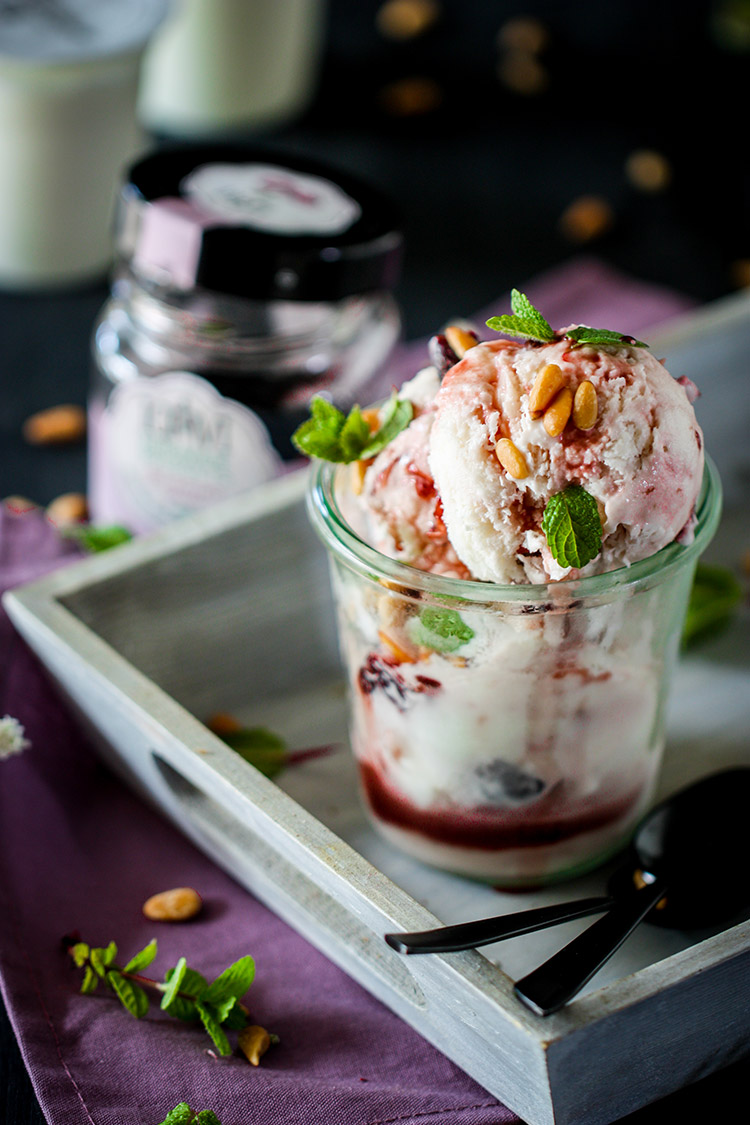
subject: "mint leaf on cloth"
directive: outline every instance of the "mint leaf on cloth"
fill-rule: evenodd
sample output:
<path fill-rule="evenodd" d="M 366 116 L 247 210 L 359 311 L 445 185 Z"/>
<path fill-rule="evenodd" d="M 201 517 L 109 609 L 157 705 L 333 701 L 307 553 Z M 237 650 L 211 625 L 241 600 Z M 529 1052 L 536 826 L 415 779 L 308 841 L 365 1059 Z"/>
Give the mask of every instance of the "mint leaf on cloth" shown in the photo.
<path fill-rule="evenodd" d="M 247 955 L 235 962 L 222 972 L 209 986 L 201 997 L 202 1002 L 218 1005 L 230 999 L 239 999 L 250 987 L 253 982 L 255 974 L 255 964 L 253 958 Z"/>
<path fill-rule="evenodd" d="M 563 567 L 582 568 L 600 553 L 602 542 L 602 527 L 596 500 L 579 485 L 570 485 L 562 491 L 552 496 L 545 506 L 542 523 L 542 527 L 553 557 Z"/>

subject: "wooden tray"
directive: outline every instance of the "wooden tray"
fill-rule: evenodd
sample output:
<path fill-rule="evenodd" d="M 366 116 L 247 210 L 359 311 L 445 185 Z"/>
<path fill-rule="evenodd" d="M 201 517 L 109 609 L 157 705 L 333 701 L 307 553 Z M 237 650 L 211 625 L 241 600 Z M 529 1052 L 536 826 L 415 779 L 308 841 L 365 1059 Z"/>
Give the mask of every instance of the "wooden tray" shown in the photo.
<path fill-rule="evenodd" d="M 305 471 L 105 554 L 82 561 L 5 596 L 7 611 L 92 731 L 109 764 L 227 871 L 531 1125 L 608 1123 L 738 1058 L 750 1050 L 750 921 L 719 932 L 681 933 L 642 926 L 572 1005 L 546 1020 L 533 1016 L 512 995 L 512 982 L 589 923 L 577 922 L 474 952 L 406 959 L 388 949 L 381 935 L 518 909 L 520 899 L 425 867 L 398 854 L 372 831 L 361 809 L 346 740 L 344 703 L 325 558 L 305 519 Z M 747 732 L 750 727 L 750 667 L 746 617 L 681 664 L 672 698 L 669 746 L 662 778 L 661 794 L 714 769 L 748 763 Z M 734 299 L 680 325 L 663 342 L 672 372 L 698 378 L 694 360 L 713 339 L 711 379 L 721 388 L 720 409 L 702 418 L 709 448 L 719 447 L 723 475 L 735 479 L 731 434 L 738 433 L 737 458 L 744 456 L 736 408 L 727 404 L 729 388 L 740 395 L 739 340 L 750 336 L 750 301 Z M 275 783 L 262 776 L 208 731 L 203 720 L 219 709 L 278 731 L 293 748 L 333 741 L 341 746 L 333 754 L 289 768 Z M 744 508 L 730 506 L 709 556 L 730 562 L 748 546 Z M 535 905 L 602 891 L 606 870 L 554 889 L 522 896 L 522 905 Z"/>

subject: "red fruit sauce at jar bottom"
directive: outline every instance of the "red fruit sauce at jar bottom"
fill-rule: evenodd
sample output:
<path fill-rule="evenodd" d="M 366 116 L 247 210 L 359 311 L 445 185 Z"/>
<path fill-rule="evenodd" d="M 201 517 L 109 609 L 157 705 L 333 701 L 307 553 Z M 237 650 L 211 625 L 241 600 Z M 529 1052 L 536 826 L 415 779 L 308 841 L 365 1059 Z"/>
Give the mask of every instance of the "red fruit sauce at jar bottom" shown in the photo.
<path fill-rule="evenodd" d="M 411 831 L 446 845 L 490 851 L 554 844 L 582 833 L 602 828 L 623 818 L 634 808 L 642 795 L 642 786 L 634 787 L 603 802 L 600 794 L 567 802 L 561 785 L 530 805 L 518 809 L 481 807 L 473 809 L 457 808 L 418 808 L 387 784 L 380 773 L 369 763 L 359 761 L 361 781 L 367 801 L 375 817 L 401 829 Z"/>

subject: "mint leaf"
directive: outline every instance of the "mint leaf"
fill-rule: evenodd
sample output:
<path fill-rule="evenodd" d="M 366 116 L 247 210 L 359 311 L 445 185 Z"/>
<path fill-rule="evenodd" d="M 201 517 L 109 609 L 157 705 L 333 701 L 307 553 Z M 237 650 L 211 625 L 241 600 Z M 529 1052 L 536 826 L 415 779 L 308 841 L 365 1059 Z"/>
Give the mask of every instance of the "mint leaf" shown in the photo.
<path fill-rule="evenodd" d="M 154 939 L 142 950 L 133 957 L 124 967 L 123 972 L 138 972 L 147 967 L 152 963 L 156 956 L 157 952 L 157 941 Z"/>
<path fill-rule="evenodd" d="M 368 442 L 361 450 L 358 459 L 368 459 L 375 456 L 380 452 L 404 429 L 408 426 L 413 417 L 413 404 L 407 399 L 399 399 L 394 392 L 389 400 L 380 427 Z"/>
<path fill-rule="evenodd" d="M 340 436 L 346 420 L 343 413 L 326 400 L 316 395 L 312 400 L 310 406 L 311 417 L 299 426 L 292 436 L 292 442 L 304 455 L 334 462 L 345 461 L 345 455 L 341 447 Z"/>
<path fill-rule="evenodd" d="M 359 407 L 355 405 L 351 410 L 345 420 L 339 435 L 339 443 L 345 462 L 360 459 L 361 451 L 370 439 L 370 428 Z"/>
<path fill-rule="evenodd" d="M 640 347 L 648 347 L 648 345 L 630 336 L 609 330 L 591 328 L 586 326 L 579 326 L 570 330 L 566 334 L 566 338 L 575 344 L 606 345 L 626 345 Z"/>
<path fill-rule="evenodd" d="M 81 993 L 89 995 L 95 992 L 98 986 L 99 979 L 97 975 L 90 965 L 86 965 L 83 980 L 81 987 Z"/>
<path fill-rule="evenodd" d="M 409 631 L 411 641 L 442 653 L 451 653 L 472 639 L 475 633 L 463 620 L 455 610 L 426 607 L 421 610 L 418 618 L 412 619 L 413 623 Z"/>
<path fill-rule="evenodd" d="M 93 553 L 98 553 L 112 548 L 133 538 L 132 533 L 125 528 L 117 525 L 98 527 L 87 525 L 75 525 L 61 529 L 60 533 L 63 537 L 76 540 L 83 548 Z"/>
<path fill-rule="evenodd" d="M 149 1004 L 148 996 L 142 988 L 133 982 L 128 980 L 115 970 L 110 970 L 107 976 L 107 981 L 114 991 L 127 1011 L 136 1018 L 140 1018 L 148 1012 Z"/>
<path fill-rule="evenodd" d="M 106 974 L 108 966 L 112 963 L 117 952 L 117 948 L 114 943 L 110 943 L 106 949 L 100 948 L 91 948 L 89 958 L 91 965 L 99 977 L 104 978 Z"/>
<path fill-rule="evenodd" d="M 511 293 L 511 301 L 512 315 L 503 315 L 490 318 L 486 323 L 490 329 L 509 335 L 546 343 L 556 340 L 556 335 L 548 322 L 526 297 L 514 288 Z"/>
<path fill-rule="evenodd" d="M 377 432 L 372 435 L 358 405 L 354 406 L 346 416 L 336 407 L 318 396 L 312 399 L 310 406 L 311 417 L 300 425 L 292 436 L 293 445 L 303 454 L 336 463 L 346 463 L 375 456 L 403 429 L 408 425 L 413 416 L 413 405 L 407 400 L 401 400 L 394 394 L 387 405 L 385 415 Z"/>
<path fill-rule="evenodd" d="M 246 1011 L 236 998 L 232 998 L 223 1004 L 217 1005 L 217 1011 L 221 1024 L 231 1030 L 239 1030 L 245 1027 L 248 1022 L 248 1016 Z"/>
<path fill-rule="evenodd" d="M 562 567 L 581 568 L 597 556 L 601 550 L 602 529 L 596 500 L 579 485 L 570 485 L 562 491 L 552 496 L 545 506 L 542 523 L 542 527 L 552 555 Z"/>
<path fill-rule="evenodd" d="M 78 942 L 70 947 L 69 952 L 76 966 L 80 968 L 84 966 L 90 955 L 90 948 L 86 943 Z"/>
<path fill-rule="evenodd" d="M 742 586 L 730 569 L 724 567 L 698 563 L 695 574 L 682 635 L 683 648 L 704 640 L 722 631 L 730 623 L 736 608 L 742 599 L 743 593 Z"/>
<path fill-rule="evenodd" d="M 269 778 L 276 776 L 284 767 L 287 761 L 287 751 L 285 742 L 268 728 L 260 727 L 242 728 L 222 735 L 222 739 L 243 758 Z"/>
<path fill-rule="evenodd" d="M 232 1052 L 232 1048 L 226 1035 L 222 1029 L 217 1017 L 216 1013 L 210 1005 L 198 1002 L 196 1006 L 200 1019 L 205 1029 L 213 1041 L 217 1049 L 222 1056 L 229 1056 Z"/>
<path fill-rule="evenodd" d="M 168 1015 L 187 1023 L 198 1023 L 199 1017 L 195 1002 L 177 994 L 166 1006 L 162 1003 L 162 1010 L 166 1011 Z"/>
<path fill-rule="evenodd" d="M 175 999 L 180 989 L 187 971 L 187 964 L 185 958 L 183 957 L 178 960 L 176 967 L 166 975 L 166 980 L 167 986 L 164 992 L 160 1005 L 162 1010 L 168 1010 Z"/>
<path fill-rule="evenodd" d="M 188 1103 L 183 1102 L 176 1105 L 167 1115 L 161 1125 L 193 1125 L 195 1119 L 195 1115 Z"/>
<path fill-rule="evenodd" d="M 222 1125 L 213 1110 L 205 1109 L 197 1113 L 191 1109 L 188 1103 L 182 1102 L 175 1106 L 160 1125 Z"/>
<path fill-rule="evenodd" d="M 201 997 L 202 1002 L 213 1004 L 219 1004 L 231 998 L 238 999 L 248 990 L 254 980 L 255 972 L 255 964 L 253 959 L 250 955 L 243 957 L 223 971 L 211 984 Z"/>

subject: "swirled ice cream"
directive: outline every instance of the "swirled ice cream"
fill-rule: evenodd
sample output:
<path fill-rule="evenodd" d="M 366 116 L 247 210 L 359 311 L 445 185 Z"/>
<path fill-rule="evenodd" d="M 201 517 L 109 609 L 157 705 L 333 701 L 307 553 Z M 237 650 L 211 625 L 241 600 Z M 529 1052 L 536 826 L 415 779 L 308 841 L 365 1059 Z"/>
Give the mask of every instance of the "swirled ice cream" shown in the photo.
<path fill-rule="evenodd" d="M 580 485 L 596 500 L 602 523 L 602 550 L 577 573 L 584 575 L 611 570 L 652 555 L 683 533 L 687 534 L 703 471 L 703 442 L 691 401 L 693 387 L 679 383 L 647 349 L 624 344 L 606 349 L 573 345 L 564 337 L 549 344 L 523 344 L 502 340 L 474 345 L 440 380 L 436 367 L 426 369 L 400 392 L 415 401 L 416 419 L 368 466 L 360 502 L 368 535 L 385 554 L 423 569 L 501 583 L 540 582 L 571 577 L 572 567 L 561 566 L 551 553 L 541 526 L 544 509 L 550 498 L 572 484 Z"/>
<path fill-rule="evenodd" d="M 650 800 L 663 746 L 665 695 L 693 570 L 689 559 L 664 577 L 658 565 L 632 568 L 677 539 L 690 540 L 703 471 L 703 442 L 692 404 L 693 384 L 676 380 L 644 346 L 607 332 L 605 342 L 579 343 L 579 328 L 561 330 L 546 340 L 476 342 L 459 333 L 465 348 L 432 347 L 449 362 L 426 367 L 398 393 L 410 406 L 411 421 L 378 452 L 337 473 L 336 499 L 355 534 L 384 555 L 380 573 L 335 565 L 343 653 L 351 678 L 352 739 L 368 807 L 380 829 L 399 845 L 429 863 L 505 885 L 530 885 L 583 870 L 620 847 Z"/>

